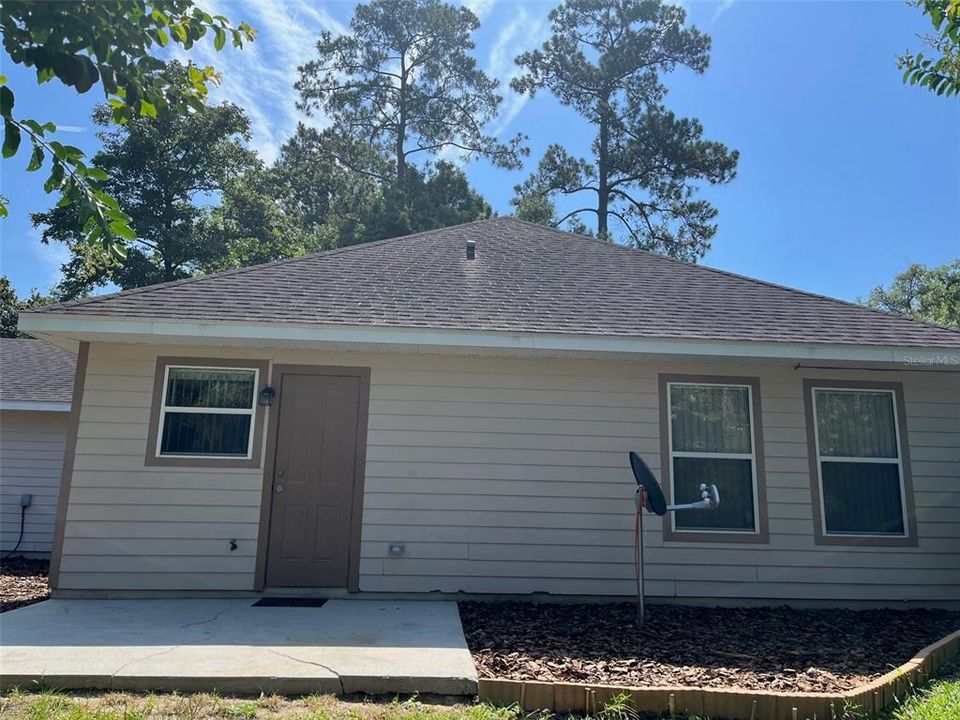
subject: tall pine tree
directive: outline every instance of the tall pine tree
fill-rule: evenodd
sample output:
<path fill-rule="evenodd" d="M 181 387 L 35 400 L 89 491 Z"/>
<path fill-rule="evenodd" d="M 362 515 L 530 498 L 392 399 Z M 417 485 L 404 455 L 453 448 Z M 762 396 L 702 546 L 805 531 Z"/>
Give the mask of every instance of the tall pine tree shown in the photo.
<path fill-rule="evenodd" d="M 502 97 L 497 92 L 498 82 L 479 70 L 470 52 L 475 47 L 471 35 L 480 26 L 477 18 L 467 7 L 457 7 L 439 0 L 378 0 L 356 7 L 348 35 L 335 36 L 325 31 L 317 44 L 318 58 L 302 66 L 296 87 L 300 93 L 299 107 L 308 114 L 320 110 L 333 120 L 335 133 L 348 141 L 333 150 L 341 163 L 358 171 L 374 172 L 382 179 L 388 178 L 384 169 L 372 170 L 350 152 L 360 146 L 375 147 L 390 161 L 388 170 L 401 188 L 408 166 L 416 159 L 453 151 L 469 158 L 481 156 L 502 167 L 516 168 L 525 152 L 520 135 L 504 144 L 486 133 L 485 126 L 496 116 Z"/>
<path fill-rule="evenodd" d="M 532 94 L 545 88 L 585 118 L 595 129 L 591 158 L 576 158 L 558 143 L 548 147 L 535 173 L 517 189 L 517 207 L 531 207 L 528 196 L 569 197 L 574 209 L 559 213 L 558 224 L 573 218 L 594 220 L 597 235 L 613 240 L 624 235 L 637 246 L 693 261 L 704 255 L 716 230 L 716 208 L 695 197 L 699 182 L 726 183 L 734 177 L 738 154 L 720 143 L 702 140 L 703 128 L 697 119 L 677 117 L 665 107 L 666 87 L 660 77 L 681 65 L 701 74 L 708 66 L 710 41 L 706 35 L 685 26 L 685 10 L 656 0 L 569 0 L 550 12 L 552 34 L 540 49 L 520 55 L 516 61 L 525 71 L 511 83 L 515 91 Z"/>

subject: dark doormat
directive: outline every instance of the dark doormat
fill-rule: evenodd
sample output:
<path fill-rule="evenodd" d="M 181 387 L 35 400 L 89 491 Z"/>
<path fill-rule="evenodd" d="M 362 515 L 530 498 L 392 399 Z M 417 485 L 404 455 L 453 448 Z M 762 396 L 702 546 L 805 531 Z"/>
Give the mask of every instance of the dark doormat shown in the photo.
<path fill-rule="evenodd" d="M 264 597 L 252 605 L 252 607 L 307 607 L 316 608 L 321 607 L 327 602 L 326 598 L 283 597 L 282 597 Z"/>

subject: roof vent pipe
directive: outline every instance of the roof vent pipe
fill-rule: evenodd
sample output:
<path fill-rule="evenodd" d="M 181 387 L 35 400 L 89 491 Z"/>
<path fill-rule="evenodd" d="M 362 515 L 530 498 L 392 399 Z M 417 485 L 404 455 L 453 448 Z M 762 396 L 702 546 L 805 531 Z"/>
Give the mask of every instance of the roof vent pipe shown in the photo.
<path fill-rule="evenodd" d="M 474 260 L 476 253 L 476 243 L 472 240 L 468 240 L 466 243 L 466 260 Z"/>

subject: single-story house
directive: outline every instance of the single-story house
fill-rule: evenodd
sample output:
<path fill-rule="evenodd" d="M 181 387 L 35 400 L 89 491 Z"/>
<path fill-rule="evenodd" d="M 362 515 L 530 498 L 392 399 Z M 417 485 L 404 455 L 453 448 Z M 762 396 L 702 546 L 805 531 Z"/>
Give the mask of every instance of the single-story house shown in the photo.
<path fill-rule="evenodd" d="M 645 591 L 651 597 L 710 602 L 861 601 L 946 604 L 960 599 L 960 331 L 507 218 L 489 220 L 43 308 L 20 316 L 24 330 L 64 345 L 79 343 L 79 358 L 51 574 L 59 594 L 249 592 L 288 587 L 338 593 L 442 593 L 628 596 L 634 593 L 633 532 L 635 486 L 626 455 L 636 449 L 658 475 L 669 499 L 698 500 L 700 482 L 719 485 L 720 508 L 650 516 L 644 521 Z"/>
<path fill-rule="evenodd" d="M 76 359 L 73 353 L 43 341 L 29 338 L 0 338 L 0 554 L 13 553 L 40 557 L 49 555 L 53 536 L 75 372 Z"/>

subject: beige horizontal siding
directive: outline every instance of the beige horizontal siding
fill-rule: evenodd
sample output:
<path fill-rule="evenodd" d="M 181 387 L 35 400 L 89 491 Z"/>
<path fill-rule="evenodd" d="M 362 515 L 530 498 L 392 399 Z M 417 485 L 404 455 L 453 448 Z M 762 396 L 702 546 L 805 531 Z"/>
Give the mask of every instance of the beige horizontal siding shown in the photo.
<path fill-rule="evenodd" d="M 128 572 L 113 570 L 107 572 L 60 572 L 60 589 L 83 590 L 98 592 L 111 591 L 128 591 L 132 590 L 144 592 L 184 591 L 210 592 L 225 591 L 250 591 L 251 582 L 249 574 L 238 572 Z"/>
<path fill-rule="evenodd" d="M 798 370 L 789 365 L 729 363 L 712 365 L 653 362 L 548 361 L 432 356 L 156 348 L 93 344 L 91 351 L 65 537 L 61 587 L 70 589 L 225 590 L 252 588 L 263 470 L 143 467 L 156 354 L 263 358 L 283 363 L 371 366 L 372 372 L 360 573 L 360 590 L 380 592 L 440 591 L 630 595 L 634 590 L 632 551 L 634 483 L 625 459 L 628 449 L 641 452 L 655 471 L 660 472 L 659 372 L 760 377 L 770 534 L 769 544 L 664 542 L 659 519 L 645 517 L 646 593 L 667 597 L 940 601 L 960 597 L 960 375 Z M 919 537 L 917 548 L 815 547 L 802 392 L 805 377 L 893 380 L 904 382 Z M 387 546 L 395 541 L 407 546 L 404 557 L 390 557 Z"/>
<path fill-rule="evenodd" d="M 632 593 L 632 478 L 624 458 L 628 449 L 640 451 L 657 473 L 660 469 L 657 376 L 660 372 L 760 376 L 770 535 L 769 544 L 663 542 L 660 520 L 645 518 L 646 589 L 649 594 L 714 597 L 944 600 L 960 595 L 960 377 L 917 373 L 868 373 L 866 378 L 901 380 L 905 385 L 920 543 L 918 548 L 815 547 L 802 386 L 803 377 L 864 378 L 856 372 L 798 371 L 785 366 L 574 363 L 507 360 L 474 361 L 466 373 L 458 360 L 430 360 L 430 368 L 373 369 L 363 547 L 365 563 L 361 587 L 372 590 L 457 590 L 480 592 Z M 406 556 L 392 559 L 386 552 L 389 542 L 405 542 Z"/>
<path fill-rule="evenodd" d="M 67 511 L 59 587 L 66 590 L 248 590 L 252 587 L 263 473 L 258 468 L 241 470 L 157 467 L 144 466 L 156 354 L 194 356 L 206 354 L 196 349 L 173 350 L 91 344 L 79 425 L 69 506 Z M 230 540 L 237 541 L 237 550 L 230 550 Z"/>
<path fill-rule="evenodd" d="M 0 552 L 10 552 L 15 546 L 19 535 L 21 514 L 20 500 L 21 494 L 33 494 L 33 500 L 24 517 L 24 533 L 19 552 L 46 554 L 50 552 L 55 522 L 68 419 L 68 412 L 2 411 L 0 415 Z"/>

